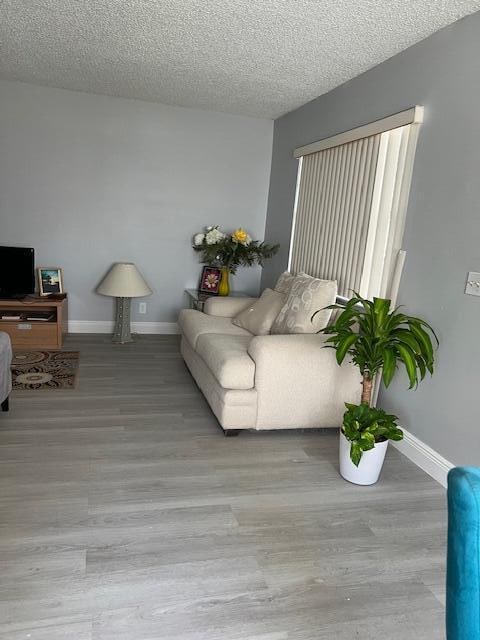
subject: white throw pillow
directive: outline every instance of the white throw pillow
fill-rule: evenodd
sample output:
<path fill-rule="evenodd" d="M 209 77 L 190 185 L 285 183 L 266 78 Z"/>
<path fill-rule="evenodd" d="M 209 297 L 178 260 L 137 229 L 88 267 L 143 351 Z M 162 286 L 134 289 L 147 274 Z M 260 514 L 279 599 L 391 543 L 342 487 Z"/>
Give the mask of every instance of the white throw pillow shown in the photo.
<path fill-rule="evenodd" d="M 280 275 L 274 288 L 274 290 L 288 296 L 289 292 L 290 294 L 291 287 L 295 279 L 294 275 L 287 271 L 285 271 Z"/>
<path fill-rule="evenodd" d="M 287 334 L 316 333 L 327 325 L 331 315 L 331 310 L 323 308 L 335 303 L 337 292 L 337 282 L 333 281 L 314 278 L 306 274 L 302 274 L 295 277 L 290 292 L 286 301 L 274 322 L 271 330 L 271 334 Z M 312 322 L 312 316 L 317 310 L 318 312 Z"/>
<path fill-rule="evenodd" d="M 273 323 L 278 315 L 286 300 L 286 296 L 278 292 L 267 288 L 263 292 L 260 298 L 254 303 L 238 314 L 232 321 L 233 324 L 247 330 L 254 335 L 265 335 L 269 334 Z"/>

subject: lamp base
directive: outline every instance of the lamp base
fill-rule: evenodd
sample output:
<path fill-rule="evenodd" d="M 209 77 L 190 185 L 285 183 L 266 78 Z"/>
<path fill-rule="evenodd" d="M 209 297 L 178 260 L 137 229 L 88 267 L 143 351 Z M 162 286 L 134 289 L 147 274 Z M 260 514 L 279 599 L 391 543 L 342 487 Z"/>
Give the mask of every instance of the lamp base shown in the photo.
<path fill-rule="evenodd" d="M 123 297 L 116 297 L 115 322 L 114 331 L 112 337 L 112 342 L 121 344 L 128 343 L 133 341 L 131 334 L 130 322 L 131 298 Z"/>

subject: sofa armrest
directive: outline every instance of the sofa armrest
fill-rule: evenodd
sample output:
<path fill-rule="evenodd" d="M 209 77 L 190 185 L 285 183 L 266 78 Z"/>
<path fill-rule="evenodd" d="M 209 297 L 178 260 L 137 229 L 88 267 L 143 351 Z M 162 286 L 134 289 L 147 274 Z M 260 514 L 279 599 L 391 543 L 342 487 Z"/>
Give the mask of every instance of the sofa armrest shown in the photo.
<path fill-rule="evenodd" d="M 318 334 L 297 334 L 293 335 L 279 335 L 257 336 L 252 339 L 247 352 L 255 363 L 255 386 L 258 396 L 258 404 L 257 429 L 268 424 L 272 428 L 305 427 L 339 427 L 345 410 L 344 402 L 359 402 L 361 393 L 361 377 L 357 367 L 348 362 L 338 367 L 333 349 L 324 347 L 326 337 Z"/>
<path fill-rule="evenodd" d="M 204 304 L 204 312 L 208 315 L 232 318 L 249 306 L 258 300 L 258 298 L 246 297 L 209 297 Z"/>

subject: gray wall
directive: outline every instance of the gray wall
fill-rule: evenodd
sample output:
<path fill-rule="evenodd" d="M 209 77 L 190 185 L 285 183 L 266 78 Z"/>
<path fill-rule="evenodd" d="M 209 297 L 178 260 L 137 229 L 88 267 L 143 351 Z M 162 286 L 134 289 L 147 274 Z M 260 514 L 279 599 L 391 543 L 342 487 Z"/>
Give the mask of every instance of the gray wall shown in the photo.
<path fill-rule="evenodd" d="M 242 224 L 253 236 L 263 238 L 265 222 L 273 126 L 271 121 L 40 87 L 19 83 L 1 81 L 0 89 L 0 244 L 34 246 L 38 265 L 63 267 L 69 298 L 70 318 L 77 320 L 111 320 L 112 300 L 94 293 L 95 287 L 112 262 L 125 260 L 136 262 L 156 294 L 146 299 L 148 314 L 140 316 L 134 303 L 132 316 L 139 321 L 173 321 L 184 301 L 182 292 L 186 286 L 197 286 L 200 270 L 198 257 L 191 248 L 191 236 L 206 224 L 220 224 L 230 228 Z M 234 278 L 234 287 L 257 292 L 260 269 L 244 269 Z"/>
<path fill-rule="evenodd" d="M 296 147 L 383 117 L 417 104 L 426 106 L 425 121 L 420 133 L 404 241 L 407 257 L 400 293 L 400 303 L 405 304 L 409 312 L 423 316 L 437 329 L 441 341 L 436 374 L 421 385 L 417 391 L 408 391 L 404 374 L 400 372 L 390 390 L 382 392 L 380 400 L 383 406 L 397 413 L 407 429 L 456 464 L 480 464 L 480 421 L 478 407 L 480 391 L 480 298 L 463 294 L 467 270 L 480 270 L 480 12 L 445 29 L 342 86 L 276 121 L 266 233 L 266 237 L 282 242 L 282 252 L 264 270 L 262 285 L 269 285 L 286 266 L 291 224 L 297 164 L 291 153 Z"/>

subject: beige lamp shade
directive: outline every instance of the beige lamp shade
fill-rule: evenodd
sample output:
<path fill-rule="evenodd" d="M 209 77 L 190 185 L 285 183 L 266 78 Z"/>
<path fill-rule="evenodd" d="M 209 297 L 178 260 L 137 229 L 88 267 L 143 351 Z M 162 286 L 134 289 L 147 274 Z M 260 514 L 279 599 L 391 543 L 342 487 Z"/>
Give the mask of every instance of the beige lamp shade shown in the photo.
<path fill-rule="evenodd" d="M 152 291 L 146 282 L 134 263 L 114 263 L 107 274 L 97 287 L 97 293 L 104 295 L 123 298 L 141 297 L 151 295 Z"/>

